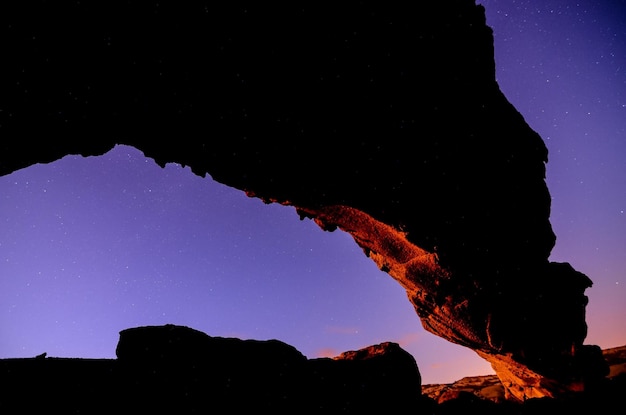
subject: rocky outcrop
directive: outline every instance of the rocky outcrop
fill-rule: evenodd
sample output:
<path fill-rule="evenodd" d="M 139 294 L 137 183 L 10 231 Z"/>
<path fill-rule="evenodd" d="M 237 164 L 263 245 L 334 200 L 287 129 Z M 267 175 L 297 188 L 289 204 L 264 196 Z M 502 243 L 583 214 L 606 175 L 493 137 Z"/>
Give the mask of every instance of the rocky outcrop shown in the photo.
<path fill-rule="evenodd" d="M 75 359 L 41 358 L 0 360 L 0 376 L 3 380 L 3 387 L 0 391 L 0 411 L 10 413 L 18 407 L 25 413 L 57 410 L 68 413 L 160 413 L 166 411 L 173 413 L 247 412 L 296 413 L 365 413 L 372 410 L 405 410 L 417 407 L 421 401 L 420 375 L 414 358 L 395 343 L 383 343 L 331 359 L 308 359 L 292 346 L 276 340 L 245 340 L 234 338 L 214 337 L 188 327 L 171 325 L 130 328 L 121 332 L 116 352 L 118 359 Z"/>
<path fill-rule="evenodd" d="M 116 352 L 123 376 L 133 384 L 142 386 L 138 389 L 129 386 L 133 396 L 128 396 L 129 402 L 136 402 L 138 393 L 146 398 L 139 401 L 150 401 L 162 393 L 178 397 L 173 401 L 177 409 L 187 401 L 194 408 L 209 395 L 213 406 L 226 401 L 231 409 L 248 410 L 298 410 L 305 401 L 309 410 L 359 412 L 375 409 L 404 409 L 417 405 L 421 396 L 421 377 L 414 358 L 396 344 L 388 342 L 341 354 L 335 358 L 307 359 L 293 347 L 277 340 L 244 340 L 233 338 L 213 337 L 185 326 L 165 325 L 132 328 L 122 331 Z"/>
<path fill-rule="evenodd" d="M 211 336 L 188 327 L 171 325 L 130 328 L 120 332 L 116 359 L 73 359 L 44 356 L 16 359 L 0 359 L 0 413 L 72 413 L 91 414 L 167 412 L 184 414 L 222 412 L 327 413 L 411 412 L 438 415 L 467 413 L 504 414 L 605 413 L 622 406 L 626 384 L 624 347 L 604 350 L 603 355 L 611 368 L 611 374 L 596 390 L 589 390 L 568 398 L 531 398 L 522 403 L 505 400 L 503 384 L 494 376 L 463 378 L 451 385 L 420 385 L 420 374 L 413 357 L 396 344 L 387 342 L 340 354 L 334 358 L 308 359 L 293 347 L 277 340 L 246 340 Z"/>
<path fill-rule="evenodd" d="M 422 385 L 422 394 L 426 397 L 433 400 L 439 404 L 455 400 L 462 402 L 481 400 L 501 404 L 501 408 L 498 412 L 504 413 L 507 406 L 506 391 L 499 378 L 495 375 L 479 376 L 466 377 L 449 384 L 432 384 Z M 602 355 L 610 370 L 606 380 L 596 387 L 592 394 L 603 398 L 595 400 L 596 404 L 610 406 L 607 401 L 613 400 L 618 401 L 620 395 L 626 387 L 626 345 L 602 350 Z M 510 413 L 518 413 L 522 407 L 516 405 L 511 407 Z M 573 400 L 566 404 L 571 405 L 581 401 Z M 537 401 L 548 402 L 547 398 L 539 398 Z M 530 408 L 536 408 L 532 402 Z M 550 403 L 545 405 L 550 408 Z M 529 397 L 529 401 L 534 399 Z"/>
<path fill-rule="evenodd" d="M 421 376 L 414 358 L 396 343 L 386 342 L 358 350 L 345 352 L 331 359 L 327 358 L 311 359 L 309 364 L 313 372 L 313 380 L 321 408 L 331 409 L 339 407 L 343 410 L 361 413 L 375 411 L 388 412 L 399 411 L 419 407 L 421 402 Z M 346 397 L 350 397 L 346 402 Z"/>
<path fill-rule="evenodd" d="M 626 383 L 626 346 L 620 346 L 606 349 L 602 351 L 604 359 L 605 359 L 609 367 L 609 374 L 607 377 L 611 379 L 616 378 L 623 378 Z"/>
<path fill-rule="evenodd" d="M 435 401 L 439 404 L 455 399 L 462 398 L 466 394 L 471 394 L 479 399 L 488 400 L 498 404 L 506 401 L 504 388 L 497 375 L 487 375 L 483 376 L 465 377 L 450 384 L 428 384 L 422 386 L 422 393 Z"/>
<path fill-rule="evenodd" d="M 128 392 L 124 399 L 133 411 L 145 411 L 147 402 L 157 411 L 165 405 L 173 410 L 193 411 L 198 410 L 209 411 L 211 407 L 228 407 L 234 411 L 295 409 L 310 390 L 302 385 L 309 383 L 306 369 L 307 359 L 293 347 L 277 340 L 258 341 L 233 338 L 213 337 L 188 327 L 172 325 L 130 328 L 121 332 L 116 352 L 122 390 Z M 160 396 L 169 396 L 167 400 L 154 400 Z"/>
<path fill-rule="evenodd" d="M 234 361 L 245 366 L 244 372 L 268 372 L 270 368 L 281 371 L 285 368 L 292 367 L 299 370 L 306 360 L 305 356 L 293 347 L 277 340 L 243 340 L 236 338 L 213 337 L 194 329 L 187 327 L 168 324 L 163 326 L 146 326 L 127 329 L 120 332 L 120 337 L 116 350 L 116 354 L 119 361 L 124 363 L 141 364 L 145 363 L 153 365 L 163 362 L 167 365 L 171 363 L 179 368 L 190 362 L 194 364 L 201 362 L 205 363 L 214 369 L 219 366 L 227 366 L 229 372 L 233 373 Z M 268 368 L 250 368 L 254 364 L 268 365 Z M 225 365 L 224 361 L 232 361 Z"/>
<path fill-rule="evenodd" d="M 53 3 L 41 1 L 1 6 L 3 54 L 0 175 L 70 154 L 101 155 L 117 144 L 131 144 L 162 165 L 172 161 L 266 201 L 295 207 L 301 216 L 314 219 L 323 229 L 348 231 L 373 261 L 404 287 L 424 327 L 436 335 L 472 349 L 491 362 L 511 398 L 522 400 L 532 396 L 558 396 L 583 389 L 608 373 L 594 346 L 584 346 L 586 291 L 592 280 L 568 265 L 547 261 L 555 240 L 549 221 L 550 197 L 544 178 L 547 153 L 544 143 L 503 96 L 495 80 L 492 32 L 486 25 L 483 7 L 470 0 L 452 0 L 402 5 L 334 3 L 331 9 L 320 5 L 208 2 Z"/>

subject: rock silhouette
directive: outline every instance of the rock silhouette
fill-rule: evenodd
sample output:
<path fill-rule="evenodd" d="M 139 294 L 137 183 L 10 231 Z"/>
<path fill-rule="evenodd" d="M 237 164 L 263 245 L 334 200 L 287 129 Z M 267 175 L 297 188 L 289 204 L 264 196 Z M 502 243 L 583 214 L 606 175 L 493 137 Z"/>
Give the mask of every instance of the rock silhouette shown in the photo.
<path fill-rule="evenodd" d="M 472 349 L 492 363 L 508 398 L 563 397 L 601 383 L 609 371 L 598 347 L 583 344 L 587 333 L 585 310 L 591 279 L 564 263 L 548 262 L 555 239 L 549 220 L 550 196 L 544 178 L 548 152 L 543 142 L 502 94 L 495 79 L 492 32 L 485 22 L 484 8 L 471 0 L 452 0 L 399 5 L 342 2 L 334 5 L 266 4 L 255 2 L 149 2 L 100 3 L 10 2 L 1 6 L 3 57 L 0 175 L 70 154 L 101 155 L 117 144 L 132 145 L 162 165 L 173 161 L 191 167 L 192 171 L 267 201 L 295 207 L 302 217 L 313 218 L 323 229 L 347 231 L 377 265 L 402 285 L 427 331 Z"/>
<path fill-rule="evenodd" d="M 212 337 L 187 327 L 167 325 L 134 328 L 122 331 L 116 352 L 120 365 L 126 372 L 121 379 L 131 379 L 134 385 L 140 378 L 147 402 L 161 393 L 176 396 L 174 408 L 184 407 L 189 400 L 189 410 L 205 401 L 212 406 L 221 403 L 230 410 L 288 410 L 297 411 L 305 402 L 310 410 L 359 412 L 375 409 L 399 409 L 418 404 L 421 383 L 419 371 L 413 357 L 394 343 L 384 343 L 341 355 L 336 358 L 308 359 L 293 347 L 277 340 L 260 341 L 232 338 Z M 129 401 L 136 398 L 134 391 Z"/>
<path fill-rule="evenodd" d="M 70 413 L 140 413 L 169 410 L 175 413 L 209 413 L 217 410 L 230 412 L 270 410 L 274 413 L 291 413 L 303 411 L 310 413 L 362 413 L 371 410 L 398 410 L 414 407 L 421 401 L 420 373 L 413 357 L 394 343 L 383 343 L 345 354 L 336 358 L 308 359 L 293 347 L 277 340 L 243 340 L 236 338 L 213 337 L 188 327 L 171 325 L 130 328 L 122 331 L 116 352 L 118 359 L 76 359 L 42 358 L 0 360 L 0 374 L 5 384 L 0 392 L 0 411 L 20 409 L 24 413 L 39 410 L 60 410 Z"/>
<path fill-rule="evenodd" d="M 597 414 L 623 403 L 623 392 L 625 388 L 626 346 L 603 351 L 606 361 L 611 368 L 611 375 L 604 380 L 600 388 L 583 392 L 567 399 L 559 398 L 530 399 L 523 403 L 504 399 L 504 387 L 495 376 L 464 378 L 451 385 L 421 385 L 420 373 L 413 357 L 396 344 L 387 342 L 343 353 L 333 358 L 308 359 L 292 346 L 277 340 L 244 340 L 236 338 L 214 337 L 186 326 L 165 325 L 138 327 L 122 330 L 116 351 L 117 359 L 79 359 L 48 357 L 0 359 L 0 377 L 3 382 L 0 391 L 0 412 L 5 413 L 82 413 L 91 414 L 167 412 L 176 413 L 212 413 L 216 412 L 267 411 L 274 413 L 358 413 L 407 411 L 440 415 L 473 412 L 492 414 L 534 414 L 589 411 Z"/>

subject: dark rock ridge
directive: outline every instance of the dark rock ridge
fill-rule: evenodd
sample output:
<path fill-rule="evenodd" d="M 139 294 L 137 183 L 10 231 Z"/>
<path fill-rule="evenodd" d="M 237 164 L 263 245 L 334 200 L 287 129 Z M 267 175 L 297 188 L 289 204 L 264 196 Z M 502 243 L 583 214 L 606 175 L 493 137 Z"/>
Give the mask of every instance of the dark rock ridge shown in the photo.
<path fill-rule="evenodd" d="M 154 398 L 157 387 L 163 393 L 179 396 L 175 403 L 176 408 L 185 399 L 190 399 L 190 409 L 209 397 L 212 406 L 218 400 L 228 404 L 229 409 L 247 409 L 296 410 L 304 404 L 313 411 L 336 411 L 361 412 L 373 409 L 401 409 L 417 405 L 420 398 L 421 378 L 415 359 L 396 344 L 388 342 L 345 353 L 335 358 L 308 359 L 293 347 L 277 340 L 243 340 L 235 338 L 212 337 L 187 327 L 168 325 L 132 328 L 121 332 L 116 354 L 121 365 L 128 373 L 122 376 L 135 384 L 139 380 L 148 401 Z"/>
<path fill-rule="evenodd" d="M 624 371 L 626 347 L 605 350 L 604 355 L 613 373 L 596 390 L 588 390 L 568 399 L 550 398 L 530 399 L 523 403 L 504 400 L 504 388 L 495 376 L 464 378 L 451 385 L 421 385 L 420 374 L 414 358 L 395 343 L 387 342 L 343 353 L 334 358 L 308 359 L 293 347 L 278 340 L 244 340 L 236 338 L 214 337 L 185 326 L 166 325 L 131 328 L 121 331 L 116 353 L 118 359 L 75 359 L 48 357 L 44 354 L 33 358 L 0 359 L 0 413 L 70 413 L 93 414 L 128 413 L 238 413 L 242 412 L 299 413 L 425 413 L 435 415 L 468 413 L 503 414 L 606 413 L 610 408 L 621 407 L 626 386 Z"/>
<path fill-rule="evenodd" d="M 170 411 L 174 413 L 212 413 L 216 411 L 232 413 L 244 411 L 283 413 L 367 413 L 372 410 L 381 411 L 407 410 L 421 405 L 421 378 L 414 358 L 395 343 L 384 343 L 345 353 L 336 358 L 308 359 L 293 347 L 277 340 L 243 340 L 236 338 L 213 337 L 188 327 L 171 325 L 130 328 L 122 331 L 116 352 L 118 359 L 72 359 L 44 358 L 0 360 L 0 376 L 4 382 L 0 393 L 0 412 L 20 408 L 20 413 L 33 413 L 44 409 L 48 414 L 60 409 L 64 413 L 141 413 Z"/>
<path fill-rule="evenodd" d="M 117 144 L 132 145 L 162 165 L 172 161 L 266 201 L 295 207 L 301 216 L 314 219 L 323 229 L 348 231 L 369 257 L 404 287 L 424 327 L 438 336 L 470 348 L 491 362 L 511 398 L 562 396 L 588 387 L 608 374 L 598 347 L 583 345 L 586 335 L 585 310 L 590 279 L 567 264 L 547 261 L 556 239 L 549 222 L 550 196 L 544 179 L 547 151 L 543 142 L 501 93 L 495 79 L 492 30 L 486 25 L 483 7 L 470 0 L 453 0 L 369 5 L 349 2 L 307 5 L 298 3 L 222 2 L 4 2 L 0 7 L 3 68 L 0 120 L 0 175 L 70 154 L 101 155 Z"/>

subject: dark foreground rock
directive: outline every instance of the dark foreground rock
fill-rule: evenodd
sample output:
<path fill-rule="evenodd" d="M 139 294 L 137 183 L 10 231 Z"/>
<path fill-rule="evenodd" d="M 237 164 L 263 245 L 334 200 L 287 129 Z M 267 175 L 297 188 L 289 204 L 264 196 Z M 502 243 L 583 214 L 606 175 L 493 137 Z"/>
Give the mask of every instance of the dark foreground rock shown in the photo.
<path fill-rule="evenodd" d="M 601 388 L 572 396 L 568 399 L 532 399 L 522 403 L 502 400 L 504 390 L 494 377 L 466 378 L 452 385 L 428 385 L 422 388 L 419 371 L 413 357 L 394 343 L 383 343 L 344 353 L 334 358 L 308 359 L 292 346 L 276 340 L 264 341 L 214 337 L 184 326 L 165 325 L 133 328 L 121 332 L 117 350 L 118 359 L 71 359 L 40 356 L 35 358 L 0 360 L 0 413 L 72 413 L 91 414 L 168 412 L 178 414 L 241 413 L 245 411 L 280 413 L 388 413 L 403 411 L 419 414 L 459 414 L 463 413 L 506 414 L 578 413 L 589 412 L 600 415 L 614 405 L 623 405 L 626 385 L 624 348 L 611 349 L 607 354 L 613 375 L 605 380 Z"/>
<path fill-rule="evenodd" d="M 292 346 L 276 340 L 264 341 L 214 337 L 184 326 L 167 325 L 134 328 L 122 331 L 116 352 L 118 359 L 73 359 L 51 358 L 13 359 L 0 360 L 0 375 L 3 387 L 0 391 L 0 413 L 36 413 L 44 410 L 49 413 L 140 413 L 170 411 L 174 413 L 240 413 L 247 411 L 278 413 L 362 413 L 372 410 L 398 410 L 417 407 L 421 398 L 420 374 L 412 356 L 394 343 L 384 343 L 342 355 L 336 358 L 308 359 Z"/>

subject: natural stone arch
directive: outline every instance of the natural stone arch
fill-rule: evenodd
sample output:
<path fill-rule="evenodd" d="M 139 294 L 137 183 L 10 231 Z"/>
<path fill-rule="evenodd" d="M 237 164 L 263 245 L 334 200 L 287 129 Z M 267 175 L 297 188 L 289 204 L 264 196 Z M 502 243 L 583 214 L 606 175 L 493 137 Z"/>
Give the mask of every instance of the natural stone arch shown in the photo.
<path fill-rule="evenodd" d="M 481 7 L 468 0 L 458 0 L 414 7 L 333 5 L 332 11 L 319 5 L 313 7 L 202 3 L 137 5 L 41 4 L 13 14 L 16 23 L 8 26 L 8 81 L 4 81 L 10 104 L 3 112 L 1 174 L 68 154 L 100 155 L 118 144 L 132 145 L 160 163 L 175 162 L 267 201 L 290 205 L 325 228 L 338 227 L 352 234 L 367 255 L 404 286 L 426 330 L 473 349 L 489 361 L 514 397 L 555 396 L 581 387 L 604 374 L 599 348 L 583 345 L 586 334 L 584 291 L 592 281 L 567 265 L 547 261 L 555 240 L 549 221 L 550 199 L 544 178 L 548 150 L 500 91 L 494 77 L 493 40 Z"/>

